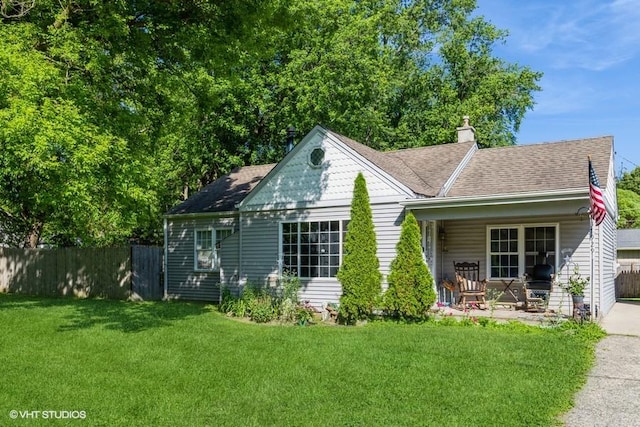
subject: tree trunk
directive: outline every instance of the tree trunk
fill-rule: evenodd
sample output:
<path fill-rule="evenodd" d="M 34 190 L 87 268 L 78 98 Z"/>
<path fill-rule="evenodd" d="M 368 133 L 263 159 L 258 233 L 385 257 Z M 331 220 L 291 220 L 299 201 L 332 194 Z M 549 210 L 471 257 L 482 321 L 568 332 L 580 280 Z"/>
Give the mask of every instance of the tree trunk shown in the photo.
<path fill-rule="evenodd" d="M 42 230 L 43 224 L 41 223 L 34 223 L 31 227 L 27 236 L 26 235 L 25 247 L 30 248 L 36 248 L 39 242 Z"/>

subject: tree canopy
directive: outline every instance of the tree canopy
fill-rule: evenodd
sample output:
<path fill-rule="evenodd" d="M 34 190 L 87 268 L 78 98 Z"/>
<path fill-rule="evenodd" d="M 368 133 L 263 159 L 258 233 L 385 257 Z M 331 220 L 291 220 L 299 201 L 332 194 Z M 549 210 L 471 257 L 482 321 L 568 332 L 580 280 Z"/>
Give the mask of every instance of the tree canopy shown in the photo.
<path fill-rule="evenodd" d="M 617 224 L 618 228 L 640 228 L 640 166 L 631 171 L 623 174 L 617 183 L 617 194 L 619 215 L 619 219 Z"/>
<path fill-rule="evenodd" d="M 618 228 L 640 228 L 640 195 L 634 191 L 618 188 L 617 191 L 618 207 L 619 211 Z"/>
<path fill-rule="evenodd" d="M 282 157 L 285 129 L 292 124 L 303 134 L 319 123 L 377 149 L 391 149 L 453 142 L 462 115 L 470 115 L 481 146 L 511 145 L 526 111 L 531 108 L 541 74 L 492 56 L 493 45 L 506 41 L 506 34 L 479 16 L 474 16 L 475 0 L 359 0 L 297 0 L 157 1 L 35 0 L 30 1 L 0 0 L 0 182 L 1 235 L 12 244 L 32 246 L 39 241 L 56 244 L 111 244 L 131 238 L 158 240 L 161 215 L 171 206 L 237 165 L 277 161 Z"/>

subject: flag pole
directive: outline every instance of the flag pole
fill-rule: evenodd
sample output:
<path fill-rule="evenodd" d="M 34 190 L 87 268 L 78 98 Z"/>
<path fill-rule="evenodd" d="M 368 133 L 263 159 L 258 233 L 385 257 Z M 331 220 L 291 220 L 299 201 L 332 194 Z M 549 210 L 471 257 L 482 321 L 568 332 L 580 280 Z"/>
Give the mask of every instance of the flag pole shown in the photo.
<path fill-rule="evenodd" d="M 595 309 L 594 298 L 594 272 L 594 238 L 593 233 L 594 225 L 594 221 L 593 215 L 589 214 L 589 224 L 590 252 L 590 297 L 589 295 L 590 301 L 589 320 L 593 322 L 594 313 Z M 591 157 L 592 156 L 588 155 L 588 161 L 591 165 Z M 592 208 L 590 206 L 590 211 Z"/>
<path fill-rule="evenodd" d="M 590 217 L 590 274 L 591 280 L 589 281 L 590 285 L 590 311 L 589 309 L 590 315 L 589 320 L 592 321 L 594 320 L 594 313 L 595 309 L 594 298 L 594 280 L 595 282 L 594 275 L 595 271 L 594 270 L 594 244 L 593 229 L 594 219 Z"/>
<path fill-rule="evenodd" d="M 590 207 L 589 211 L 590 217 L 590 265 L 591 269 L 590 274 L 590 320 L 593 320 L 596 307 L 594 297 L 595 268 L 594 263 L 594 239 L 593 232 L 594 226 L 597 227 L 603 222 L 607 215 L 605 200 L 605 195 L 600 187 L 598 178 L 591 161 L 591 156 L 588 156 L 589 172 L 589 195 Z M 598 267 L 598 276 L 599 280 L 598 287 L 601 296 L 602 290 L 602 262 L 601 258 L 602 248 L 602 230 L 598 231 L 598 246 L 599 250 Z"/>

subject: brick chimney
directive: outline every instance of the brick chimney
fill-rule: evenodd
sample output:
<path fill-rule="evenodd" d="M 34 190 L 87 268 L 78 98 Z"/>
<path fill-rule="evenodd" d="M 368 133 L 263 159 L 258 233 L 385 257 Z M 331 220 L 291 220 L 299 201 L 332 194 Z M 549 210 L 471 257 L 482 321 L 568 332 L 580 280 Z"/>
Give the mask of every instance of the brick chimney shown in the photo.
<path fill-rule="evenodd" d="M 458 140 L 457 142 L 475 142 L 475 128 L 469 125 L 469 116 L 463 116 L 463 126 L 457 128 L 457 132 Z"/>

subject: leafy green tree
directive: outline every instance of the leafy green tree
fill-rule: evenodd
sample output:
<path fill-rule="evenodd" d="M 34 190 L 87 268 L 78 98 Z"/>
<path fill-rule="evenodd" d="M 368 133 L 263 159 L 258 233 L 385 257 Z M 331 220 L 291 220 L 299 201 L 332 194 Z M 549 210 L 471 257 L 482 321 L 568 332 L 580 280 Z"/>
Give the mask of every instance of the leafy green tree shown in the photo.
<path fill-rule="evenodd" d="M 363 320 L 370 317 L 381 292 L 382 275 L 379 270 L 379 261 L 377 257 L 377 244 L 369 198 L 365 179 L 361 171 L 355 179 L 350 218 L 343 248 L 343 261 L 338 272 L 337 277 L 341 284 L 343 293 L 340 299 L 339 315 L 347 324 L 352 324 L 359 320 Z"/>
<path fill-rule="evenodd" d="M 640 195 L 633 191 L 619 188 L 617 190 L 618 207 L 619 211 L 619 219 L 617 224 L 618 228 L 640 228 Z"/>
<path fill-rule="evenodd" d="M 3 221 L 1 235 L 14 245 L 34 246 L 40 241 L 65 245 L 99 245 L 126 242 L 129 237 L 158 238 L 161 215 L 190 188 L 198 187 L 248 160 L 248 149 L 238 142 L 245 131 L 238 112 L 253 111 L 244 95 L 234 100 L 233 92 L 247 92 L 248 84 L 236 84 L 233 67 L 245 60 L 239 41 L 259 55 L 263 50 L 252 35 L 276 10 L 275 2 L 242 1 L 185 3 L 181 2 L 126 1 L 112 2 L 39 0 L 35 2 L 3 2 L 0 32 L 0 177 L 0 216 Z M 216 111 L 232 111 L 218 119 Z"/>
<path fill-rule="evenodd" d="M 145 168 L 139 165 L 125 140 L 95 124 L 87 111 L 73 99 L 76 91 L 85 92 L 66 81 L 68 76 L 62 73 L 51 58 L 31 46 L 38 43 L 37 30 L 31 25 L 18 26 L 0 26 L 0 35 L 0 105 L 0 210 L 4 219 L 4 230 L 11 230 L 9 243 L 34 248 L 42 239 L 49 243 L 72 244 L 108 244 L 128 237 L 137 224 L 139 217 L 153 201 L 151 192 L 144 185 L 146 179 Z"/>
<path fill-rule="evenodd" d="M 423 318 L 435 301 L 436 297 L 433 287 L 433 278 L 429 269 L 423 259 L 421 245 L 420 228 L 413 214 L 409 211 L 403 220 L 400 237 L 396 247 L 396 256 L 391 264 L 390 273 L 387 279 L 388 287 L 383 297 L 383 306 L 392 316 L 405 320 L 411 320 Z"/>
<path fill-rule="evenodd" d="M 512 144 L 524 113 L 531 108 L 540 74 L 493 57 L 492 46 L 505 40 L 505 34 L 474 13 L 475 0 L 456 0 L 363 0 L 305 0 L 151 1 L 39 0 L 25 2 L 1 0 L 0 76 L 0 148 L 3 152 L 0 205 L 2 230 L 32 245 L 37 239 L 72 244 L 111 244 L 130 237 L 151 240 L 160 238 L 161 213 L 236 166 L 281 160 L 286 127 L 293 123 L 302 135 L 320 123 L 380 150 L 452 142 L 462 115 L 469 115 L 482 145 Z M 59 150 L 65 162 L 52 162 Z"/>
<path fill-rule="evenodd" d="M 624 173 L 617 183 L 617 194 L 619 214 L 618 228 L 640 228 L 640 166 L 631 171 Z"/>
<path fill-rule="evenodd" d="M 625 172 L 622 176 L 617 183 L 617 188 L 632 191 L 636 193 L 636 194 L 640 194 L 640 167 L 638 167 L 629 172 Z"/>
<path fill-rule="evenodd" d="M 337 131 L 379 149 L 432 145 L 455 141 L 455 130 L 464 114 L 470 115 L 480 141 L 484 146 L 507 145 L 512 144 L 526 110 L 533 106 L 532 92 L 539 90 L 537 83 L 542 74 L 508 63 L 491 56 L 493 44 L 504 41 L 506 33 L 497 29 L 481 17 L 472 17 L 475 1 L 386 0 L 382 1 L 326 0 L 317 2 L 303 2 L 292 9 L 302 17 L 283 40 L 290 45 L 282 50 L 277 66 L 282 71 L 275 75 L 273 96 L 279 100 L 273 113 L 287 117 L 285 121 L 307 130 L 317 123 L 323 123 Z"/>

